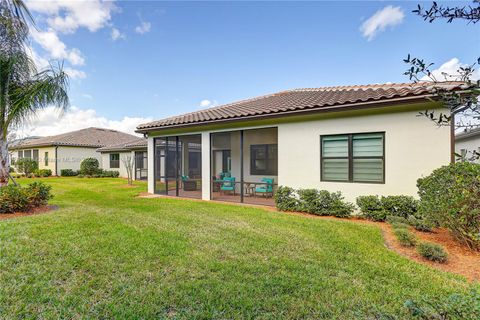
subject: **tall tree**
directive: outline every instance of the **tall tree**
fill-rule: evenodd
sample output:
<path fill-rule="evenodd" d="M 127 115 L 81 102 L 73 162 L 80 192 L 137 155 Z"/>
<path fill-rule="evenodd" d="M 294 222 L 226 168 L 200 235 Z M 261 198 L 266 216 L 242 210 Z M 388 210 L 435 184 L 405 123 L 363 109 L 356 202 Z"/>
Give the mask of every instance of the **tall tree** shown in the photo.
<path fill-rule="evenodd" d="M 473 79 L 474 72 L 480 65 L 480 58 L 475 62 L 469 65 L 459 66 L 455 73 L 451 74 L 443 72 L 440 76 L 432 70 L 434 64 L 426 62 L 425 60 L 409 56 L 404 61 L 409 66 L 405 73 L 412 81 L 417 82 L 425 80 L 432 82 L 432 90 L 436 98 L 443 102 L 445 106 L 450 110 L 446 113 L 441 112 L 439 113 L 432 110 L 427 110 L 421 114 L 441 126 L 448 126 L 452 125 L 457 129 L 461 129 L 467 131 L 480 127 L 480 108 L 479 104 L 480 88 L 480 80 Z M 420 5 L 412 12 L 430 23 L 436 20 L 445 20 L 450 23 L 456 20 L 463 21 L 473 25 L 480 21 L 480 0 L 473 0 L 471 5 L 459 6 L 450 6 L 440 5 L 434 1 L 430 7 L 425 8 Z M 448 91 L 438 84 L 444 81 L 458 81 L 463 82 L 464 90 L 457 92 Z M 473 161 L 480 158 L 480 153 L 476 150 L 471 150 L 468 159 Z"/>
<path fill-rule="evenodd" d="M 9 175 L 8 141 L 9 133 L 15 126 L 19 126 L 41 109 L 52 105 L 62 109 L 68 108 L 69 100 L 67 92 L 68 84 L 68 77 L 61 66 L 55 68 L 51 66 L 43 70 L 38 71 L 28 52 L 28 43 L 29 25 L 35 26 L 33 19 L 23 0 L 0 0 L 0 187 L 7 184 Z"/>

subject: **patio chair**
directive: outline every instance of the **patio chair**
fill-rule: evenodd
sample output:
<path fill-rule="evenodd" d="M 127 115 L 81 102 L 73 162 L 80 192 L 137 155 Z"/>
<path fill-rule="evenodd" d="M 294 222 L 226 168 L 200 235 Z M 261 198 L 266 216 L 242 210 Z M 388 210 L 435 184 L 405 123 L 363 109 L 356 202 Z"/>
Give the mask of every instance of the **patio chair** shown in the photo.
<path fill-rule="evenodd" d="M 224 193 L 227 191 L 232 192 L 233 192 L 233 195 L 235 195 L 235 178 L 233 177 L 225 177 L 224 179 L 223 177 L 223 182 L 220 188 L 220 191 Z"/>
<path fill-rule="evenodd" d="M 274 179 L 272 178 L 263 178 L 262 177 L 261 182 L 265 183 L 265 185 L 257 186 L 255 189 L 255 195 L 258 194 L 264 195 L 266 197 L 270 196 L 271 198 L 273 195 L 273 187 Z"/>
<path fill-rule="evenodd" d="M 197 183 L 195 180 L 191 180 L 188 175 L 182 175 L 181 178 L 183 186 L 183 190 L 186 191 L 196 191 L 197 189 Z"/>

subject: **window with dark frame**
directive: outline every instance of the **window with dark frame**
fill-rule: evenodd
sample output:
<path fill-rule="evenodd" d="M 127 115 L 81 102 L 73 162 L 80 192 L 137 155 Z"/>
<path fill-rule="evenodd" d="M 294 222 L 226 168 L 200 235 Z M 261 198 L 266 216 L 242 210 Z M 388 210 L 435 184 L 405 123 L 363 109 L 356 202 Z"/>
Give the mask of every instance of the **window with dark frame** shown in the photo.
<path fill-rule="evenodd" d="M 110 168 L 120 168 L 120 155 L 118 154 L 110 154 Z"/>
<path fill-rule="evenodd" d="M 379 183 L 385 183 L 385 178 L 384 174 L 385 170 L 385 132 L 378 133 L 345 134 L 341 135 L 327 135 L 321 136 L 321 181 L 344 182 Z"/>
<path fill-rule="evenodd" d="M 262 144 L 260 145 L 250 145 L 250 157 L 251 161 L 250 166 L 250 175 L 278 175 L 278 144 Z"/>

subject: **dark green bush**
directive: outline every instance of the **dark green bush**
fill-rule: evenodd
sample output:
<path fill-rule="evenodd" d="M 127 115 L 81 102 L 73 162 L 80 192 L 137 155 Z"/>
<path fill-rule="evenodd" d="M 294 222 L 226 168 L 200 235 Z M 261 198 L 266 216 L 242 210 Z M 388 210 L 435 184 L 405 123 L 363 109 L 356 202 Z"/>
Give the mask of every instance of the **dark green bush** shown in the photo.
<path fill-rule="evenodd" d="M 34 182 L 26 187 L 10 185 L 0 188 L 0 213 L 26 212 L 34 208 L 41 206 L 46 205 L 48 201 L 52 197 L 50 191 L 51 187 L 39 182 Z"/>
<path fill-rule="evenodd" d="M 417 242 L 416 236 L 410 231 L 408 229 L 400 228 L 394 228 L 394 233 L 397 239 L 402 246 L 413 247 Z"/>
<path fill-rule="evenodd" d="M 480 250 L 480 164 L 465 162 L 459 162 L 438 168 L 430 175 L 417 181 L 417 185 L 419 190 L 420 202 L 419 210 L 422 217 L 432 224 L 441 226 L 447 228 L 458 241 L 473 249 Z"/>
<path fill-rule="evenodd" d="M 433 224 L 428 221 L 425 219 L 421 219 L 417 218 L 414 216 L 410 216 L 408 219 L 408 223 L 416 229 L 416 230 L 426 232 L 431 232 L 433 228 Z"/>
<path fill-rule="evenodd" d="M 48 177 L 52 175 L 52 171 L 49 169 L 38 169 L 34 171 L 34 175 L 37 177 Z"/>
<path fill-rule="evenodd" d="M 16 161 L 16 166 L 17 164 L 18 171 L 23 173 L 27 176 L 31 174 L 36 170 L 38 169 L 38 164 L 35 160 L 28 158 L 21 158 Z"/>
<path fill-rule="evenodd" d="M 378 196 L 369 195 L 371 196 L 361 196 L 357 197 L 356 201 L 357 205 L 360 209 L 363 216 L 368 219 L 375 221 L 385 221 L 387 215 L 387 211 L 383 207 L 381 202 Z"/>
<path fill-rule="evenodd" d="M 403 217 L 399 216 L 388 215 L 386 219 L 386 223 L 387 222 L 391 224 L 396 223 L 409 224 L 409 220 Z"/>
<path fill-rule="evenodd" d="M 415 302 L 411 300 L 407 300 L 404 305 L 408 312 L 409 318 L 427 320 L 441 319 L 458 320 L 472 320 L 480 319 L 480 289 L 478 288 L 472 288 L 468 293 L 456 293 L 451 295 L 446 298 L 432 297 L 424 297 L 420 302 Z"/>
<path fill-rule="evenodd" d="M 283 211 L 299 211 L 299 203 L 298 196 L 294 189 L 289 187 L 283 186 L 279 186 L 274 196 L 275 203 L 278 210 Z"/>
<path fill-rule="evenodd" d="M 385 221 L 387 216 L 398 216 L 406 219 L 411 215 L 418 215 L 418 201 L 413 198 L 414 197 L 401 195 L 397 196 L 384 196 L 380 197 L 378 196 L 371 195 L 367 196 L 359 196 L 356 201 L 359 208 L 360 208 L 362 215 L 371 220 L 376 221 Z"/>
<path fill-rule="evenodd" d="M 103 170 L 101 174 L 99 175 L 102 177 L 111 178 L 115 178 L 119 177 L 119 173 L 120 172 L 116 171 Z"/>
<path fill-rule="evenodd" d="M 9 173 L 14 173 L 15 171 L 13 167 L 11 165 L 9 168 Z"/>
<path fill-rule="evenodd" d="M 297 191 L 288 187 L 279 187 L 275 196 L 277 208 L 282 211 L 297 211 L 315 214 L 318 215 L 332 215 L 338 217 L 347 217 L 353 212 L 354 208 L 353 204 L 344 201 L 344 198 L 340 192 L 330 192 L 325 190 L 307 189 L 301 189 Z"/>
<path fill-rule="evenodd" d="M 25 212 L 31 209 L 28 195 L 26 189 L 19 186 L 12 185 L 8 185 L 0 188 L 0 213 L 4 213 Z"/>
<path fill-rule="evenodd" d="M 63 176 L 76 176 L 80 173 L 79 172 L 71 169 L 61 169 L 60 171 L 60 175 Z"/>
<path fill-rule="evenodd" d="M 51 186 L 45 184 L 41 182 L 35 182 L 30 184 L 25 188 L 29 197 L 29 201 L 31 206 L 33 207 L 37 207 L 42 206 L 47 204 L 48 202 L 53 196 L 51 193 Z"/>
<path fill-rule="evenodd" d="M 422 242 L 418 244 L 417 249 L 418 253 L 427 259 L 432 261 L 441 262 L 446 262 L 448 259 L 448 254 L 442 246 L 435 243 L 427 242 Z"/>
<path fill-rule="evenodd" d="M 86 158 L 81 162 L 80 167 L 80 173 L 84 175 L 92 175 L 99 174 L 100 169 L 99 168 L 99 163 L 98 159 L 94 158 Z"/>
<path fill-rule="evenodd" d="M 380 201 L 384 210 L 388 212 L 391 215 L 407 218 L 412 215 L 417 215 L 418 207 L 418 201 L 411 196 L 399 195 L 393 196 L 382 196 Z"/>

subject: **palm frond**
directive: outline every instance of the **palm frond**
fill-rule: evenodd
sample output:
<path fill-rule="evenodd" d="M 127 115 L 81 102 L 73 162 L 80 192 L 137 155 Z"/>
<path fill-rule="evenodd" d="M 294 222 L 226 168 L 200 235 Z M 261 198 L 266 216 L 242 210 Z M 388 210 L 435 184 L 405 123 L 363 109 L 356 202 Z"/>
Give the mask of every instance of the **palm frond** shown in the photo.
<path fill-rule="evenodd" d="M 54 106 L 62 110 L 68 109 L 69 101 L 67 90 L 69 85 L 68 76 L 61 67 L 57 68 L 51 68 L 40 72 L 35 75 L 29 80 L 18 85 L 13 85 L 11 89 L 10 102 L 10 107 L 6 119 L 6 123 L 7 127 L 13 125 L 21 123 L 41 110 L 49 106 Z"/>

